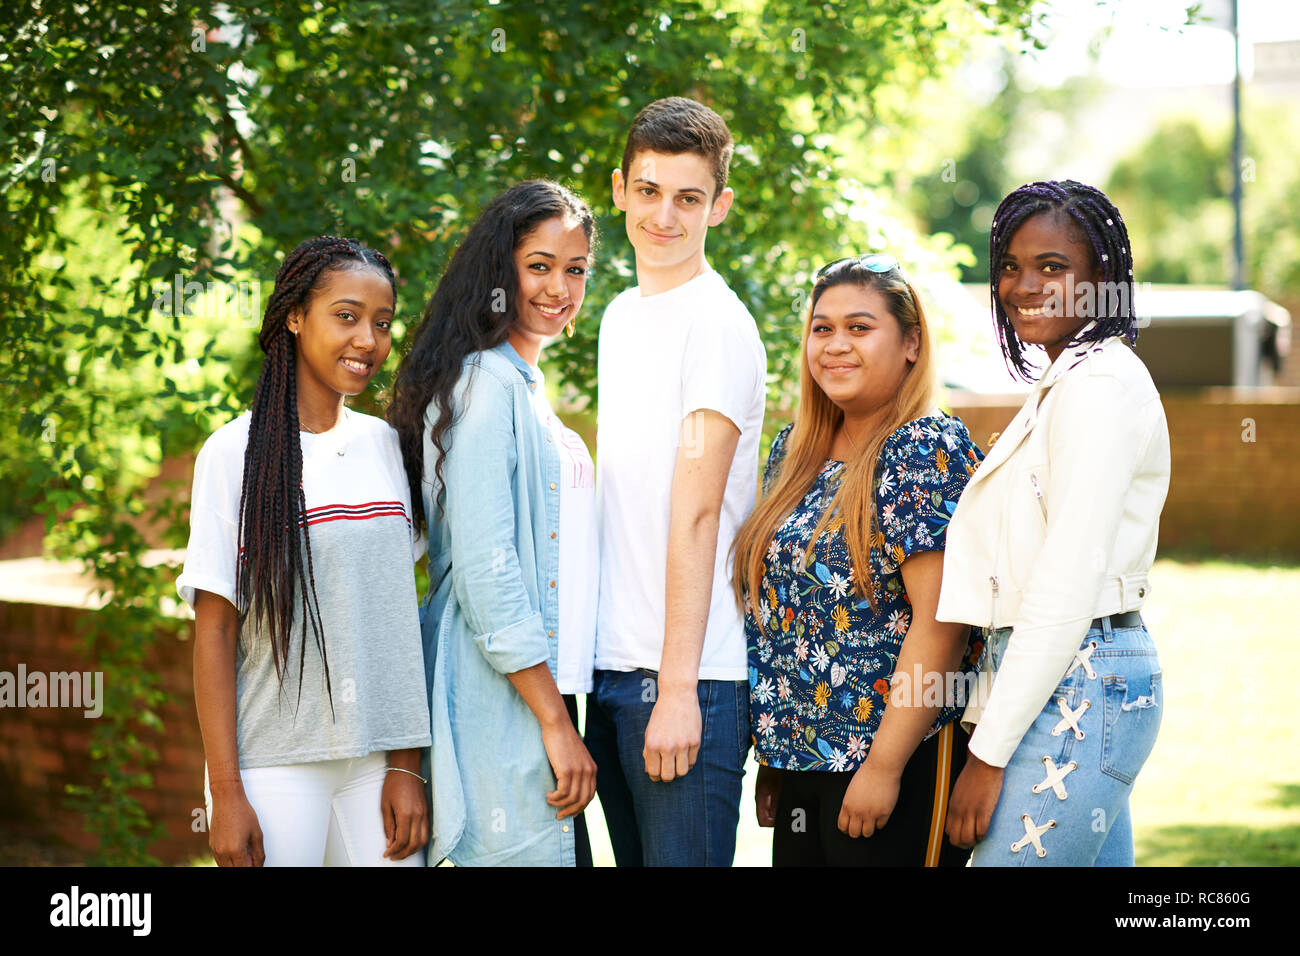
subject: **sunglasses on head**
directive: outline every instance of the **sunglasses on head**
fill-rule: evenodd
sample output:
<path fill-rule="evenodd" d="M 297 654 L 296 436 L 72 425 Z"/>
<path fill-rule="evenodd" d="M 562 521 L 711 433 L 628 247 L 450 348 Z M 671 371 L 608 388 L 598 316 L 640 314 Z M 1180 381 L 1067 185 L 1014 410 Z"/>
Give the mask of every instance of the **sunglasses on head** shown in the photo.
<path fill-rule="evenodd" d="M 819 280 L 828 275 L 849 264 L 855 264 L 875 273 L 885 273 L 897 270 L 902 273 L 898 260 L 891 255 L 883 253 L 876 253 L 866 255 L 845 257 L 826 264 L 817 271 L 815 278 Z"/>

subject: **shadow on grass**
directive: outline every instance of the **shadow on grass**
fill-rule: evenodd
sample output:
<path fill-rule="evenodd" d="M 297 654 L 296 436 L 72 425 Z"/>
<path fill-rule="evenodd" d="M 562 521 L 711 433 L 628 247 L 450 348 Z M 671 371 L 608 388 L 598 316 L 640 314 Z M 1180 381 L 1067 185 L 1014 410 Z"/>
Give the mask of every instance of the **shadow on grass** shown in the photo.
<path fill-rule="evenodd" d="M 1147 830 L 1138 842 L 1136 864 L 1141 866 L 1300 866 L 1300 823 L 1287 823 L 1275 826 L 1255 826 L 1214 823 L 1205 825 L 1180 825 Z M 1300 783 L 1276 784 L 1276 794 L 1266 805 L 1292 809 L 1300 807 Z"/>

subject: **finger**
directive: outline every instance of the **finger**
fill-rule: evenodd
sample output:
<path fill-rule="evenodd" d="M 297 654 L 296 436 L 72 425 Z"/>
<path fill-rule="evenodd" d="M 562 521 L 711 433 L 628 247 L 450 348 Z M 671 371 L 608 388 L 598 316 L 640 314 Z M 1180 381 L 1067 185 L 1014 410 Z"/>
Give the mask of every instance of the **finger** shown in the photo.
<path fill-rule="evenodd" d="M 650 754 L 650 764 L 654 769 L 654 773 L 651 774 L 652 778 L 660 782 L 669 782 L 675 777 L 675 761 L 671 752 L 657 748 Z"/>
<path fill-rule="evenodd" d="M 395 857 L 399 859 L 409 851 L 412 821 L 410 811 L 395 816 L 394 849 L 401 852 Z"/>
<path fill-rule="evenodd" d="M 843 833 L 848 834 L 849 830 L 849 823 L 850 815 L 847 810 L 842 807 L 839 815 L 837 819 L 837 828 Z"/>
<path fill-rule="evenodd" d="M 975 842 L 976 824 L 973 815 L 968 812 L 963 812 L 959 822 L 959 831 L 961 839 L 961 846 L 967 848 L 972 847 Z"/>
<path fill-rule="evenodd" d="M 991 824 L 991 819 L 993 810 L 991 807 L 981 811 L 975 821 L 974 834 L 974 842 L 981 842 L 985 837 Z"/>
<path fill-rule="evenodd" d="M 643 757 L 645 765 L 646 774 L 653 780 L 658 782 L 661 778 L 660 770 L 661 766 L 660 756 L 658 751 L 650 748 L 648 744 L 643 750 Z"/>
<path fill-rule="evenodd" d="M 383 828 L 387 846 L 391 848 L 393 844 L 396 831 L 396 824 L 394 807 L 390 798 L 384 797 L 381 801 L 381 815 L 383 823 Z"/>
<path fill-rule="evenodd" d="M 589 805 L 595 794 L 596 784 L 596 779 L 594 767 L 589 775 L 585 775 L 582 788 L 580 810 L 584 810 Z"/>
<path fill-rule="evenodd" d="M 689 748 L 688 757 L 688 770 L 694 766 L 697 760 L 700 747 L 699 744 L 694 744 Z"/>
<path fill-rule="evenodd" d="M 963 830 L 963 816 L 959 813 L 954 813 L 950 810 L 949 820 L 946 828 L 949 841 L 955 846 L 966 848 L 965 837 Z"/>
<path fill-rule="evenodd" d="M 546 797 L 547 804 L 557 807 L 562 806 L 565 802 L 559 790 L 555 790 L 548 793 Z"/>
<path fill-rule="evenodd" d="M 255 825 L 252 835 L 251 865 L 255 867 L 262 867 L 265 863 L 265 854 L 263 844 L 263 834 L 259 827 Z"/>
<path fill-rule="evenodd" d="M 675 754 L 675 762 L 676 776 L 680 777 L 685 776 L 694 764 L 694 753 L 686 748 L 678 748 Z"/>
<path fill-rule="evenodd" d="M 660 782 L 670 782 L 678 776 L 676 751 L 672 747 L 665 746 L 658 749 L 659 769 Z"/>
<path fill-rule="evenodd" d="M 573 802 L 575 785 L 574 775 L 570 769 L 564 769 L 557 778 L 557 791 L 561 797 L 561 804 L 567 806 Z"/>
<path fill-rule="evenodd" d="M 874 833 L 876 828 L 873 821 L 868 817 L 860 817 L 855 821 L 858 825 L 858 833 L 853 835 L 863 838 L 870 838 Z"/>
<path fill-rule="evenodd" d="M 945 827 L 945 832 L 948 840 L 953 846 L 962 847 L 959 823 L 958 818 L 950 812 Z"/>

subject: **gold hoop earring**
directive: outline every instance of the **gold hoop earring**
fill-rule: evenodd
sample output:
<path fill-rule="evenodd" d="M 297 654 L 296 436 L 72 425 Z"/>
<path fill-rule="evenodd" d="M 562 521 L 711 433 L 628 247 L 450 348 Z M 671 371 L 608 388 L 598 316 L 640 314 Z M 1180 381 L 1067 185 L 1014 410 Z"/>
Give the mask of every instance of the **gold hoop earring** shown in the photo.
<path fill-rule="evenodd" d="M 566 337 L 570 338 L 574 335 L 575 327 L 575 321 L 571 319 L 567 324 L 565 328 Z"/>

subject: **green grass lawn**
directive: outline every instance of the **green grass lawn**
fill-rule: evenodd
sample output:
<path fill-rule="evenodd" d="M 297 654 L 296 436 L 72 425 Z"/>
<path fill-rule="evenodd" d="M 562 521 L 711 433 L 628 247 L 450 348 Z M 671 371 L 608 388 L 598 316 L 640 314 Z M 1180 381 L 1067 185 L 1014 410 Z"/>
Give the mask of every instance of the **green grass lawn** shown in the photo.
<path fill-rule="evenodd" d="M 1131 802 L 1138 866 L 1300 865 L 1300 766 L 1296 763 L 1300 707 L 1291 655 L 1300 633 L 1289 602 L 1300 593 L 1300 567 L 1271 568 L 1223 562 L 1194 563 L 1160 560 L 1151 571 L 1152 593 L 1142 614 L 1160 652 L 1165 695 L 1162 725 L 1155 748 L 1136 784 Z M 772 831 L 757 827 L 752 803 L 756 767 L 751 758 L 746 773 L 735 864 L 769 866 Z M 587 811 L 596 865 L 613 865 L 613 858 L 597 801 Z"/>

